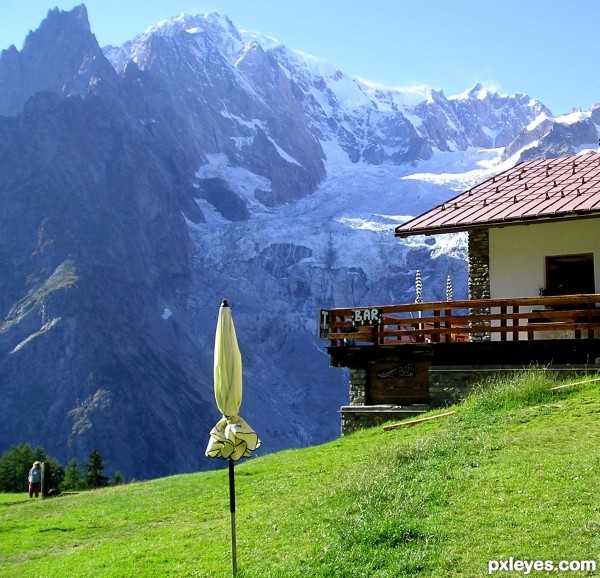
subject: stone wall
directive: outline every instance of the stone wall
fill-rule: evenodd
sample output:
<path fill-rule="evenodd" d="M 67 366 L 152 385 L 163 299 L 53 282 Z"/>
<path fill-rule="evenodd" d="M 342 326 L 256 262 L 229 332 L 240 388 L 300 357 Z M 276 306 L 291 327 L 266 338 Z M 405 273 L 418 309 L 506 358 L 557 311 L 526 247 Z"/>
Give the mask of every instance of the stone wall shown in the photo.
<path fill-rule="evenodd" d="M 468 283 L 469 299 L 490 299 L 489 253 L 489 229 L 482 230 L 473 230 L 468 232 Z"/>
<path fill-rule="evenodd" d="M 431 366 L 429 371 L 430 379 L 430 408 L 441 407 L 461 402 L 468 397 L 475 387 L 483 387 L 501 378 L 505 378 L 518 373 L 538 371 L 547 372 L 561 379 L 573 378 L 597 370 L 594 366 L 582 365 L 561 366 L 557 365 L 546 367 L 530 367 L 502 365 L 488 366 L 463 366 L 441 367 Z"/>
<path fill-rule="evenodd" d="M 390 422 L 397 422 L 407 418 L 422 416 L 430 408 L 425 404 L 419 405 L 403 407 L 399 406 L 387 406 L 383 405 L 358 407 L 359 406 L 344 406 L 340 409 L 341 419 L 341 436 L 346 435 L 360 429 L 378 426 Z"/>
<path fill-rule="evenodd" d="M 351 406 L 365 406 L 366 402 L 366 395 L 367 373 L 366 369 L 362 368 L 349 368 L 349 402 Z"/>
<path fill-rule="evenodd" d="M 449 367 L 439 367 L 431 366 L 430 371 L 430 407 L 441 407 L 464 401 L 472 391 L 474 386 L 514 372 L 516 368 L 488 367 L 459 366 Z M 522 367 L 517 371 L 523 371 Z"/>
<path fill-rule="evenodd" d="M 468 283 L 469 299 L 490 299 L 490 294 L 489 237 L 489 230 L 487 229 L 469 231 L 468 236 Z M 470 338 L 474 341 L 489 341 L 491 337 L 490 333 L 472 333 Z M 472 315 L 484 314 L 489 314 L 489 309 L 481 309 L 474 308 L 469 311 Z M 479 322 L 484 328 L 487 322 Z"/>
<path fill-rule="evenodd" d="M 349 406 L 344 406 L 340 408 L 341 420 L 341 435 L 346 435 L 362 428 L 371 427 L 392 421 L 398 421 L 410 417 L 418 416 L 428 410 L 427 404 L 405 406 L 399 405 L 366 405 L 368 382 L 369 378 L 367 369 L 361 368 L 349 368 Z"/>

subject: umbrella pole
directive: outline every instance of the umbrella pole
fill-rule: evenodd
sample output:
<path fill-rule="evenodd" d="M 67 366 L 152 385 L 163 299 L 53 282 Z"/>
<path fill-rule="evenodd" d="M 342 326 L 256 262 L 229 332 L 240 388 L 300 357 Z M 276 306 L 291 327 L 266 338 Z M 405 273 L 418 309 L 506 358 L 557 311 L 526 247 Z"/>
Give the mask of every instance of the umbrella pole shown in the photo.
<path fill-rule="evenodd" d="M 231 530 L 232 561 L 232 574 L 234 578 L 237 574 L 236 536 L 235 511 L 235 488 L 234 465 L 234 461 L 229 457 L 229 480 L 230 502 Z"/>

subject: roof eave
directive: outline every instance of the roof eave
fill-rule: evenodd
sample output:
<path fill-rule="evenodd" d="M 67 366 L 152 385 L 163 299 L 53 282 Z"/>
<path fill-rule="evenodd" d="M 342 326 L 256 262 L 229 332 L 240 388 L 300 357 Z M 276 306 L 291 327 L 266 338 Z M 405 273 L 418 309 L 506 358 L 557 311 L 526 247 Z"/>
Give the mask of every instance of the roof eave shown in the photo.
<path fill-rule="evenodd" d="M 536 224 L 549 223 L 596 218 L 600 216 L 600 212 L 595 211 L 593 212 L 569 213 L 570 214 L 537 217 L 535 216 L 516 219 L 492 221 L 473 223 L 467 226 L 458 224 L 436 227 L 417 227 L 413 229 L 406 230 L 402 230 L 403 225 L 395 229 L 395 236 L 401 238 L 406 238 L 411 236 L 424 235 L 429 236 L 441 234 L 446 234 L 493 228 L 499 228 L 512 226 Z"/>

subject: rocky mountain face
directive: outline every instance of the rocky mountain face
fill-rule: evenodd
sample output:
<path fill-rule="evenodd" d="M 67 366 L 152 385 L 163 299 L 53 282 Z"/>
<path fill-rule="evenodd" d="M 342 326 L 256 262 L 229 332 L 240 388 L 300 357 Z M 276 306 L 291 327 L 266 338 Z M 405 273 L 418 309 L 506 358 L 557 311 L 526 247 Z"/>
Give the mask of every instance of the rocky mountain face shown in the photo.
<path fill-rule="evenodd" d="M 478 175 L 473 149 L 503 149 L 506 155 L 545 154 L 598 141 L 594 109 L 578 125 L 553 119 L 544 105 L 524 95 L 502 96 L 478 86 L 451 99 L 438 90 L 418 94 L 370 86 L 319 60 L 299 56 L 280 45 L 242 35 L 227 18 L 218 15 L 178 17 L 154 27 L 121 47 L 99 48 L 82 5 L 69 12 L 50 11 L 38 30 L 28 36 L 21 51 L 12 46 L 0 54 L 0 392 L 0 451 L 22 441 L 40 445 L 65 464 L 73 455 L 84 462 L 92 449 L 99 449 L 109 470 L 141 478 L 216 467 L 203 456 L 209 431 L 218 418 L 212 391 L 212 350 L 219 303 L 229 298 L 244 360 L 245 391 L 241 413 L 263 438 L 262 452 L 319 443 L 339 435 L 338 409 L 348 398 L 344 374 L 328 369 L 328 358 L 315 333 L 318 307 L 369 305 L 413 300 L 414 270 L 421 269 L 428 299 L 443 299 L 447 275 L 455 278 L 455 298 L 465 294 L 464 238 L 395 240 L 392 231 L 399 220 L 447 197 Z M 442 183 L 415 175 L 424 161 L 456 174 Z"/>
<path fill-rule="evenodd" d="M 550 118 L 544 114 L 524 128 L 517 138 L 506 147 L 503 153 L 503 159 L 514 157 L 520 162 L 537 158 L 549 158 L 573 155 L 583 149 L 598 147 L 598 126 L 600 126 L 600 106 L 596 105 L 586 112 L 578 111 L 556 118 Z"/>
<path fill-rule="evenodd" d="M 50 11 L 37 31 L 29 33 L 20 52 L 13 45 L 3 52 L 0 64 L 0 114 L 8 116 L 14 115 L 21 111 L 27 100 L 36 93 L 46 91 L 55 93 L 64 97 L 68 95 L 80 96 L 86 93 L 94 82 L 100 81 L 114 86 L 118 78 L 104 57 L 102 51 L 91 32 L 85 9 L 77 9 L 69 13 L 62 13 L 57 10 Z"/>

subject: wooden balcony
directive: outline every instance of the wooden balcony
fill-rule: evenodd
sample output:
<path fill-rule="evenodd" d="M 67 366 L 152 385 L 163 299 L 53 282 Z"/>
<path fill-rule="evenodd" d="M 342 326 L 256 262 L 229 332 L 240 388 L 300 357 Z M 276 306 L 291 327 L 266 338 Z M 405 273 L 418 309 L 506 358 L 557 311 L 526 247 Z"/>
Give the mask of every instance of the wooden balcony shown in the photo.
<path fill-rule="evenodd" d="M 342 431 L 346 432 L 387 419 L 402 419 L 402 411 L 419 411 L 422 406 L 443 406 L 460 401 L 469 395 L 472 386 L 503 374 L 535 368 L 569 376 L 600 369 L 600 294 L 575 295 L 435 302 L 324 310 L 320 311 L 320 337 L 329 340 L 328 352 L 331 366 L 349 368 L 350 405 L 341 407 Z"/>
<path fill-rule="evenodd" d="M 320 337 L 330 340 L 330 348 L 359 347 L 400 347 L 417 344 L 523 341 L 550 339 L 600 339 L 600 293 L 575 295 L 432 302 L 355 308 L 338 308 L 320 311 Z"/>

